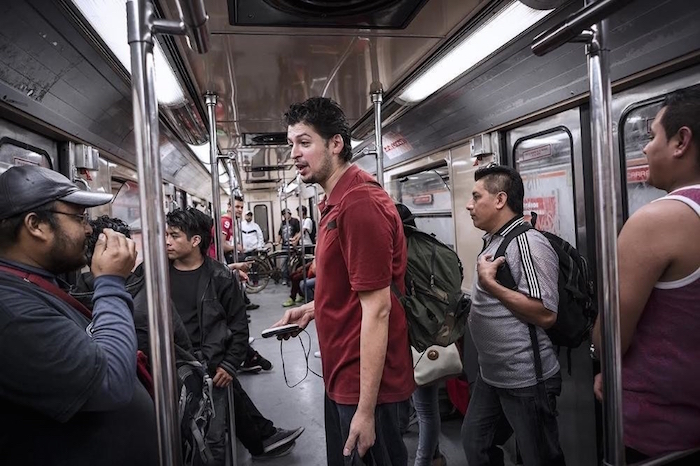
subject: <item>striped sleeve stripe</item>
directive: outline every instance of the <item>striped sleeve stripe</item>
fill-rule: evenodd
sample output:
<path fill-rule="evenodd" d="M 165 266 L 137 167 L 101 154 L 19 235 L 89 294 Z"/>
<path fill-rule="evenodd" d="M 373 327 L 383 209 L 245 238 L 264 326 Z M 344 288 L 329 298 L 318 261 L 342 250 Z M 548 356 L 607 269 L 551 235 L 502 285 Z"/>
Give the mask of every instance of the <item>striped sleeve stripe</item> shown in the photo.
<path fill-rule="evenodd" d="M 522 234 L 517 237 L 523 268 L 530 292 L 531 297 L 537 299 L 542 299 L 540 287 L 535 270 L 526 234 Z"/>

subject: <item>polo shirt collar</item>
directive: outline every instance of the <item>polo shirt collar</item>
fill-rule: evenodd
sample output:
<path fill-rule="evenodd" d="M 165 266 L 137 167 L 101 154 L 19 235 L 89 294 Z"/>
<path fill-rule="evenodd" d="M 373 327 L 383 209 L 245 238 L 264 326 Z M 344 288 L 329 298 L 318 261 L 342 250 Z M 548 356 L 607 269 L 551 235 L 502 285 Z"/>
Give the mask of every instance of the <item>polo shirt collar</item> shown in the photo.
<path fill-rule="evenodd" d="M 327 207 L 336 205 L 339 203 L 343 195 L 351 186 L 353 180 L 360 170 L 355 164 L 351 164 L 349 168 L 345 172 L 338 181 L 330 194 L 325 196 L 324 200 L 320 204 L 321 212 Z"/>
<path fill-rule="evenodd" d="M 492 234 L 487 232 L 482 238 L 485 245 L 490 243 L 494 236 L 499 236 L 504 237 L 513 230 L 517 227 L 525 223 L 524 215 L 516 215 L 499 229 L 498 231 Z"/>

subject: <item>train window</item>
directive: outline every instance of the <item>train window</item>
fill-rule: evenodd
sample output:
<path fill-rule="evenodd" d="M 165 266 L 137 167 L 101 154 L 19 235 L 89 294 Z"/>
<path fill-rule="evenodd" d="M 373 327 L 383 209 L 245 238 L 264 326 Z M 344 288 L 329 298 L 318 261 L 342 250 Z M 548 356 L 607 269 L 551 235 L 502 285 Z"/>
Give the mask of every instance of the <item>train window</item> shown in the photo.
<path fill-rule="evenodd" d="M 2 137 L 0 140 L 0 166 L 3 171 L 11 166 L 22 165 L 32 165 L 41 166 L 46 168 L 53 169 L 49 154 L 44 150 L 16 140 L 8 137 Z"/>
<path fill-rule="evenodd" d="M 118 218 L 128 224 L 132 231 L 141 230 L 141 222 L 139 205 L 139 187 L 137 183 L 133 181 L 125 181 L 119 189 L 113 201 L 112 210 L 114 217 Z"/>
<path fill-rule="evenodd" d="M 254 218 L 254 222 L 260 226 L 265 242 L 269 241 L 269 224 L 268 207 L 263 204 L 259 204 L 254 206 L 253 211 Z"/>
<path fill-rule="evenodd" d="M 560 126 L 549 130 L 519 139 L 515 144 L 513 150 L 516 168 L 521 174 L 525 187 L 524 210 L 527 219 L 531 211 L 538 213 L 537 228 L 556 234 L 576 246 L 576 224 L 572 167 L 573 137 L 566 127 Z"/>
<path fill-rule="evenodd" d="M 434 234 L 443 242 L 453 248 L 455 243 L 454 230 L 454 221 L 452 217 L 452 199 L 449 184 L 450 183 L 448 166 L 444 165 L 439 167 L 433 168 L 392 180 L 388 190 L 395 200 L 404 204 L 412 211 L 415 217 L 416 226 L 422 230 Z"/>
<path fill-rule="evenodd" d="M 649 169 L 646 157 L 642 151 L 645 146 L 651 139 L 651 125 L 662 104 L 661 98 L 633 107 L 624 114 L 620 125 L 621 131 L 622 160 L 625 164 L 628 216 L 632 214 L 644 205 L 664 195 L 664 192 L 647 184 Z"/>

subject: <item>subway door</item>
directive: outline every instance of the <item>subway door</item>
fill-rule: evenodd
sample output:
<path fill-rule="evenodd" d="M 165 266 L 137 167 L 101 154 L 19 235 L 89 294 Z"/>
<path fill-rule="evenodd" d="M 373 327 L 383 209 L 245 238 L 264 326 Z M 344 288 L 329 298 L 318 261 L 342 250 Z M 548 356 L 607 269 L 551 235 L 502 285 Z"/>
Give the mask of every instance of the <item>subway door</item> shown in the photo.
<path fill-rule="evenodd" d="M 584 193 L 580 113 L 579 109 L 573 109 L 510 131 L 505 135 L 509 161 L 521 174 L 525 187 L 524 210 L 528 220 L 532 211 L 537 213 L 536 228 L 556 234 L 575 246 L 583 254 L 587 256 L 586 219 L 586 207 Z M 595 409 L 593 391 L 593 367 L 588 352 L 588 347 L 585 343 L 572 351 L 570 368 L 566 349 L 561 349 L 559 359 L 563 384 L 562 393 L 558 400 L 558 421 L 560 441 L 569 466 L 586 466 L 597 464 Z"/>

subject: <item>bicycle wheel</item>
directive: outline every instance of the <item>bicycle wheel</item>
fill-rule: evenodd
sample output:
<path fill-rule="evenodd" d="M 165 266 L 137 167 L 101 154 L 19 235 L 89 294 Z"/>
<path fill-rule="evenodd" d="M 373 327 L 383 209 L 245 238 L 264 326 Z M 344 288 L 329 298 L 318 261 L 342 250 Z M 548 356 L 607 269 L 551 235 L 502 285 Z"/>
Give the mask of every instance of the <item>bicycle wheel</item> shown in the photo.
<path fill-rule="evenodd" d="M 250 269 L 248 274 L 249 278 L 248 283 L 246 287 L 246 291 L 251 294 L 254 294 L 259 292 L 265 288 L 269 282 L 272 272 L 266 259 L 256 258 L 251 264 Z"/>

